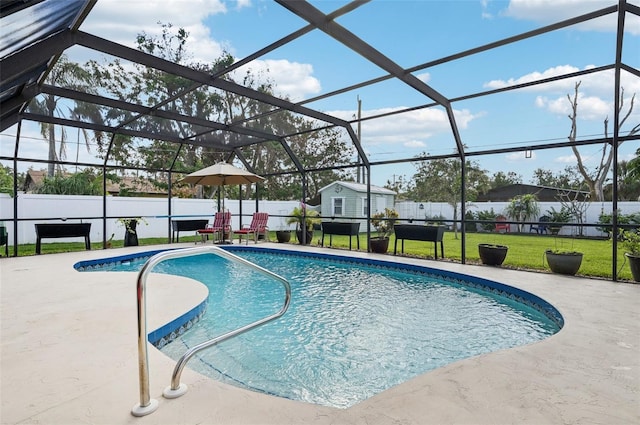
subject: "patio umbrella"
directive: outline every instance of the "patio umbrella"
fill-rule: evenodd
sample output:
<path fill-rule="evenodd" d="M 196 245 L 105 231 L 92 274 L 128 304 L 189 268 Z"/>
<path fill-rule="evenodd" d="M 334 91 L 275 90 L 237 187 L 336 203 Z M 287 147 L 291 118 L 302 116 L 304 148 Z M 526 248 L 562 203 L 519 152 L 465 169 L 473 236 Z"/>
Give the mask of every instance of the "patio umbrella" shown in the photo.
<path fill-rule="evenodd" d="M 243 169 L 238 168 L 226 162 L 221 162 L 189 174 L 182 179 L 181 178 L 180 183 L 189 183 L 198 185 L 221 186 L 223 191 L 225 185 L 238 185 L 255 183 L 265 180 L 260 176 Z M 224 194 L 223 197 L 223 205 L 222 209 L 224 212 Z"/>
<path fill-rule="evenodd" d="M 264 178 L 248 171 L 238 168 L 226 162 L 221 162 L 192 173 L 180 180 L 181 183 L 187 183 L 205 185 L 217 186 L 249 184 L 262 181 Z"/>

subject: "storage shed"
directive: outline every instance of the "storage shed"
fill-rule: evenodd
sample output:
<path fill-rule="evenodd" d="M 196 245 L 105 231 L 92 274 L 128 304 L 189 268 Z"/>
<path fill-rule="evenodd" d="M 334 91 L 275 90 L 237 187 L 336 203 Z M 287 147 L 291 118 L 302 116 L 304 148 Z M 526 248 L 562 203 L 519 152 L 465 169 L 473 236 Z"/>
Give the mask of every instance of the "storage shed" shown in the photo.
<path fill-rule="evenodd" d="M 367 210 L 367 185 L 353 182 L 336 181 L 320 189 L 321 199 L 321 215 L 325 221 L 328 218 L 345 221 L 361 221 L 361 230 L 365 228 L 366 224 Z M 396 192 L 382 187 L 371 185 L 371 202 L 372 214 L 383 211 L 386 208 L 394 208 Z"/>

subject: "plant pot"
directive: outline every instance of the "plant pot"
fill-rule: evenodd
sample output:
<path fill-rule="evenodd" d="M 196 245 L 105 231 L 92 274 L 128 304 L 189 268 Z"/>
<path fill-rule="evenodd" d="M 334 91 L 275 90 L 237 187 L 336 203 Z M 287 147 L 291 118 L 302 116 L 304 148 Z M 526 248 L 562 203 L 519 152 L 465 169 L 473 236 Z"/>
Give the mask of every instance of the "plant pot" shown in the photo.
<path fill-rule="evenodd" d="M 508 249 L 508 246 L 501 245 L 485 244 L 479 244 L 478 247 L 479 255 L 482 263 L 486 265 L 500 266 L 502 264 L 506 257 Z"/>
<path fill-rule="evenodd" d="M 382 238 L 378 237 L 374 237 L 370 239 L 369 244 L 371 252 L 378 253 L 386 253 L 388 249 L 389 243 L 389 238 L 387 237 Z"/>
<path fill-rule="evenodd" d="M 310 244 L 313 238 L 313 230 L 309 231 L 306 231 L 306 241 L 306 245 Z M 299 243 L 303 245 L 303 231 L 301 230 L 297 230 L 296 233 L 297 238 Z"/>
<path fill-rule="evenodd" d="M 124 246 L 138 246 L 139 244 L 138 240 L 137 233 L 134 229 L 133 231 L 125 231 L 124 242 Z"/>
<path fill-rule="evenodd" d="M 625 253 L 625 255 L 629 263 L 634 282 L 640 282 L 640 255 L 636 255 L 629 253 Z"/>
<path fill-rule="evenodd" d="M 137 220 L 131 220 L 127 225 L 125 229 L 124 246 L 138 246 L 139 244 L 137 234 Z"/>
<path fill-rule="evenodd" d="M 284 231 L 276 231 L 276 235 L 278 243 L 286 243 L 290 241 L 291 235 L 291 231 L 287 230 L 282 230 Z"/>
<path fill-rule="evenodd" d="M 573 252 L 569 252 L 557 253 L 549 250 L 545 252 L 547 262 L 552 272 L 560 274 L 571 275 L 575 275 L 580 268 L 583 257 L 583 253 Z"/>

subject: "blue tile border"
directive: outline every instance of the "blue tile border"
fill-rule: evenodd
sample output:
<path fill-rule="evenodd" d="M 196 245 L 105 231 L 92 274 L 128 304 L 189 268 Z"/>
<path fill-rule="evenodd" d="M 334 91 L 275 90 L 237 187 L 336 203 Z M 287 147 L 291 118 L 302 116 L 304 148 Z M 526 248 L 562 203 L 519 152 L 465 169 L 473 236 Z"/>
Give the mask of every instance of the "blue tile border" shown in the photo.
<path fill-rule="evenodd" d="M 163 326 L 153 331 L 148 334 L 148 341 L 160 350 L 162 348 L 167 344 L 171 342 L 188 330 L 200 320 L 206 311 L 208 301 L 207 299 L 193 309 Z"/>
<path fill-rule="evenodd" d="M 342 263 L 367 265 L 380 268 L 397 270 L 430 276 L 441 279 L 453 284 L 485 291 L 507 298 L 536 310 L 543 314 L 560 329 L 564 326 L 564 319 L 560 312 L 552 305 L 543 299 L 526 291 L 511 286 L 475 276 L 418 265 L 399 263 L 386 260 L 350 257 L 323 253 L 302 252 L 293 250 L 233 245 L 220 246 L 230 252 L 239 251 L 285 255 L 310 258 L 326 259 Z M 148 339 L 154 346 L 161 348 L 182 334 L 200 320 L 207 307 L 207 299 L 193 309 L 167 324 L 149 333 Z M 170 250 L 164 249 L 137 253 L 114 257 L 83 261 L 76 263 L 73 267 L 79 271 L 87 271 L 98 270 L 106 264 L 117 263 L 135 260 L 147 259 L 158 253 Z"/>

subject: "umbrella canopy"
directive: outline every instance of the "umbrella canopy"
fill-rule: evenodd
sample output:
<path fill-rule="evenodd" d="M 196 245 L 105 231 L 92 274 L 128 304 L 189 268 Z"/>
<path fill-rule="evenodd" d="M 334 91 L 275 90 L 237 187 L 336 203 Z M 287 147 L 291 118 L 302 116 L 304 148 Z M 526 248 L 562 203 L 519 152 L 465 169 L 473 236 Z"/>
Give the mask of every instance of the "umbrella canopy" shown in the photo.
<path fill-rule="evenodd" d="M 180 180 L 181 183 L 189 183 L 193 184 L 217 186 L 250 184 L 264 180 L 264 178 L 248 171 L 236 167 L 225 162 L 221 162 L 192 173 Z"/>

